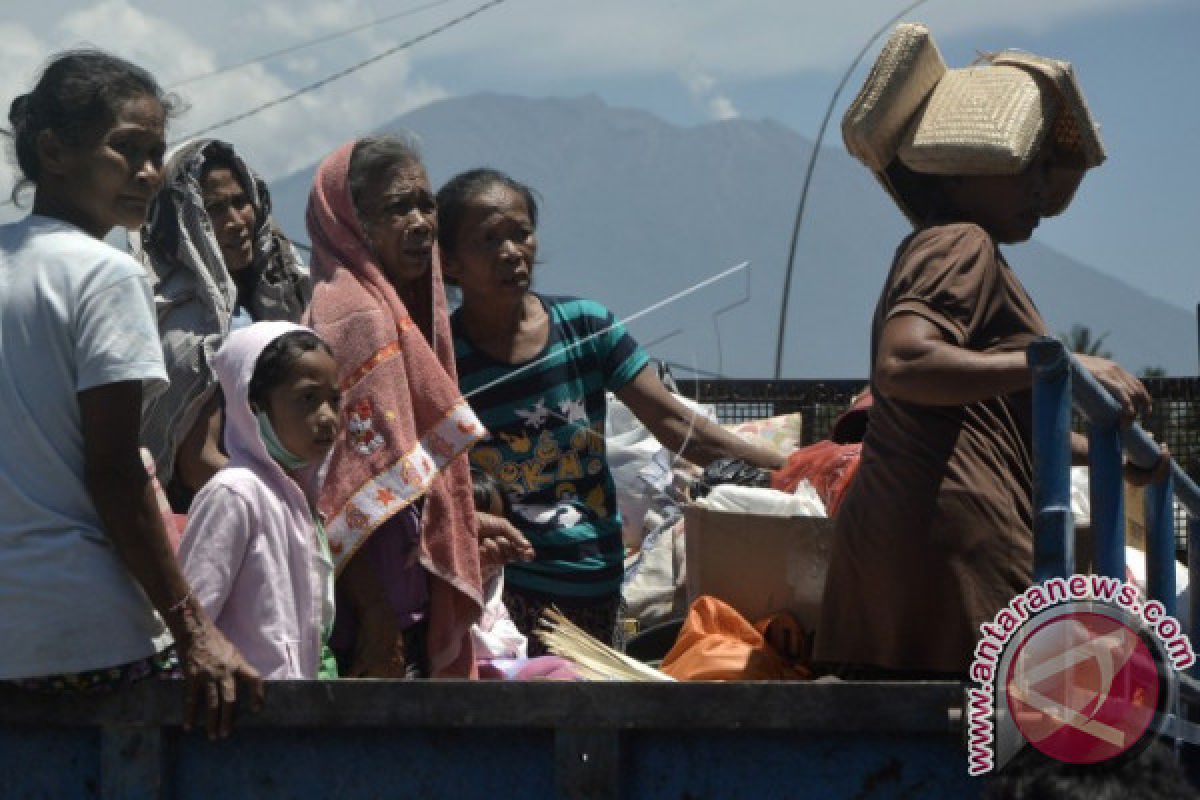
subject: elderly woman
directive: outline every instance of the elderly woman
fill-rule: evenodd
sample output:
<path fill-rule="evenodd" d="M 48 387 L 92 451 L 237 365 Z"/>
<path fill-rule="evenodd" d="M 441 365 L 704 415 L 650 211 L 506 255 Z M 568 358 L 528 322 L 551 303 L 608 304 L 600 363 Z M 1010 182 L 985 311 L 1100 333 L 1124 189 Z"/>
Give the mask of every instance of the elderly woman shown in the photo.
<path fill-rule="evenodd" d="M 623 571 L 623 548 L 613 480 L 604 455 L 605 389 L 613 391 L 665 446 L 704 466 L 718 457 L 736 457 L 761 467 L 779 467 L 780 454 L 748 443 L 692 412 L 668 391 L 648 364 L 648 357 L 606 307 L 590 300 L 544 296 L 531 290 L 537 251 L 537 205 L 532 190 L 503 173 L 482 168 L 456 176 L 439 191 L 437 199 L 442 222 L 439 238 L 447 273 L 462 289 L 462 305 L 452 318 L 460 385 L 492 436 L 472 450 L 471 461 L 499 482 L 537 556 L 531 561 L 508 566 L 504 601 L 521 631 L 529 636 L 546 606 L 555 604 L 578 625 L 606 643 L 614 640 Z M 539 641 L 530 640 L 530 655 L 545 652 Z"/>
<path fill-rule="evenodd" d="M 986 66 L 947 71 L 925 27 L 907 24 L 897 28 L 842 125 L 849 150 L 872 169 L 916 230 L 899 244 L 872 323 L 871 390 L 874 397 L 858 472 L 840 507 L 814 657 L 844 675 L 861 677 L 962 676 L 968 669 L 980 626 L 1032 582 L 1031 372 L 1026 363 L 1026 346 L 1047 332 L 1043 319 L 997 245 L 1027 241 L 1042 218 L 1063 212 L 1086 169 L 1101 164 L 1105 153 L 1071 71 L 1061 62 L 1015 53 L 996 54 Z M 1083 362 L 1132 416 L 1149 405 L 1149 396 L 1139 382 L 1112 362 L 1084 356 Z M 1076 441 L 1076 457 L 1086 457 L 1086 440 Z"/>
<path fill-rule="evenodd" d="M 414 145 L 397 137 L 371 137 L 342 146 L 319 166 L 307 209 L 316 284 L 308 320 L 337 355 L 345 424 L 330 461 L 320 502 L 338 574 L 337 617 L 332 644 L 346 675 L 380 677 L 473 677 L 476 671 L 469 631 L 482 612 L 479 533 L 506 557 L 519 552 L 520 534 L 501 519 L 473 511 L 473 493 L 465 451 L 485 431 L 458 391 L 447 309 L 436 245 L 437 217 L 432 189 Z"/>
<path fill-rule="evenodd" d="M 299 321 L 310 294 L 308 271 L 272 220 L 268 188 L 227 143 L 209 138 L 186 143 L 173 154 L 166 165 L 164 186 L 155 199 L 133 249 L 152 276 L 159 326 L 170 383 L 168 391 L 148 406 L 142 434 L 155 459 L 157 473 L 178 509 L 227 461 L 220 447 L 221 416 L 211 361 L 231 330 L 262 320 Z"/>

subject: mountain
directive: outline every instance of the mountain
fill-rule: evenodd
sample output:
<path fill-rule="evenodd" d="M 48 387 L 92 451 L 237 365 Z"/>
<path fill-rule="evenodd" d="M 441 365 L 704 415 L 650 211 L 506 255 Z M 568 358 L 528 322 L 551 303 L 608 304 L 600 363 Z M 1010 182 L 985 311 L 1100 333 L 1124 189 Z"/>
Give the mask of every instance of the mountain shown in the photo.
<path fill-rule="evenodd" d="M 772 373 L 787 250 L 803 175 L 813 144 L 775 121 L 730 120 L 689 127 L 672 125 L 645 111 L 610 107 L 596 96 L 538 99 L 490 94 L 444 100 L 403 115 L 382 130 L 408 130 L 418 137 L 434 188 L 459 171 L 481 165 L 495 166 L 537 189 L 541 203 L 539 264 L 534 275 L 540 291 L 592 297 L 626 317 L 747 259 L 752 266 L 630 323 L 630 331 L 656 356 L 695 369 L 731 377 L 769 377 Z M 784 378 L 862 377 L 866 374 L 870 317 L 896 246 L 908 226 L 866 170 L 840 150 L 826 148 L 820 153 L 798 246 L 785 343 Z M 1171 374 L 1195 374 L 1197 337 L 1191 315 L 1035 241 L 1005 251 L 1055 333 L 1080 323 L 1110 334 L 1104 343 L 1126 367 L 1164 366 Z M 303 212 L 313 168 L 273 182 L 273 196 L 281 225 L 303 240 Z"/>

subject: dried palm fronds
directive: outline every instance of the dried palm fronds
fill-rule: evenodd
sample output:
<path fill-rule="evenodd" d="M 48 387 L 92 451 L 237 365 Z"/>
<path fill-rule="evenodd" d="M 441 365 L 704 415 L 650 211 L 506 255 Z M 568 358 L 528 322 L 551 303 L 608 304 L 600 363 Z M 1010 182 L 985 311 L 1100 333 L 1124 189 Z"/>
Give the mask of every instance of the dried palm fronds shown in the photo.
<path fill-rule="evenodd" d="M 551 653 L 571 661 L 586 680 L 616 680 L 645 682 L 664 681 L 669 682 L 675 680 L 663 673 L 615 650 L 594 638 L 567 619 L 557 608 L 550 607 L 544 611 L 536 634 Z"/>

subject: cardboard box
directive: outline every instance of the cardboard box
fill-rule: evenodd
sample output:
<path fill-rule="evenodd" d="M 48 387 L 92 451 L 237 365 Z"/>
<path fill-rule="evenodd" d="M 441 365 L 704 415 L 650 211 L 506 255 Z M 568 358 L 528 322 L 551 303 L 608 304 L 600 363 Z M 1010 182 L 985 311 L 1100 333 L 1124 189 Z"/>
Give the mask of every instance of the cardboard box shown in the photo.
<path fill-rule="evenodd" d="M 808 632 L 817 627 L 832 545 L 833 529 L 832 520 L 818 517 L 783 517 L 713 511 L 689 504 L 685 509 L 686 586 L 689 605 L 700 594 L 712 595 L 726 602 L 752 623 L 780 611 L 790 611 Z"/>

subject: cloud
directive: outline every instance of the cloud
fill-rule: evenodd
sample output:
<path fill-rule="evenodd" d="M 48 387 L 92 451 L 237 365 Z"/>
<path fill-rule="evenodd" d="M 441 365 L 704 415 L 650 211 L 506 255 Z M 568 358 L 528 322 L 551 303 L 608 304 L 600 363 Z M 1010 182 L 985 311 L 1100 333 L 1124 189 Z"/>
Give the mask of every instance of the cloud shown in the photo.
<path fill-rule="evenodd" d="M 718 95 L 711 98 L 708 103 L 708 109 L 711 117 L 717 120 L 725 120 L 734 119 L 741 116 L 730 99 L 723 95 Z"/>
<path fill-rule="evenodd" d="M 0 90 L 5 102 L 31 87 L 39 67 L 53 52 L 85 42 L 114 52 L 149 69 L 165 85 L 295 41 L 296 31 L 311 35 L 347 26 L 347 19 L 369 18 L 370 14 L 359 2 L 319 2 L 269 3 L 242 17 L 247 26 L 256 30 L 265 19 L 278 23 L 288 14 L 304 19 L 281 39 L 277 29 L 268 28 L 275 38 L 253 37 L 253 51 L 234 52 L 227 39 L 205 29 L 213 23 L 208 13 L 187 17 L 159 4 L 152 13 L 127 0 L 106 0 L 62 16 L 39 37 L 26 27 L 12 23 L 0 23 L 0 38 L 6 45 L 0 52 Z M 413 74 L 409 54 L 401 52 L 340 81 L 210 134 L 233 142 L 255 168 L 270 180 L 311 164 L 345 140 L 367 132 L 406 111 L 445 96 L 443 87 Z M 392 44 L 369 31 L 340 39 L 340 44 L 275 62 L 260 63 L 181 87 L 179 93 L 189 108 L 171 123 L 168 135 L 172 140 L 290 93 L 297 86 L 343 68 Z M 0 187 L 12 186 L 14 171 L 0 168 Z M 213 0 L 209 5 L 235 7 L 224 0 Z"/>
<path fill-rule="evenodd" d="M 28 28 L 14 23 L 0 23 L 0 39 L 5 45 L 0 51 L 0 103 L 3 113 L 3 121 L 0 126 L 8 131 L 8 110 L 13 99 L 25 91 L 31 83 L 46 50 L 43 41 Z M 3 138 L 4 148 L 4 157 L 0 164 L 0 198 L 7 199 L 10 190 L 16 180 L 15 155 L 7 136 Z M 1 216 L 5 209 L 0 209 Z"/>
<path fill-rule="evenodd" d="M 609 0 L 603 3 L 565 4 L 558 0 L 525 0 L 500 7 L 452 35 L 431 40 L 422 48 L 422 57 L 469 58 L 500 75 L 526 78 L 530 72 L 576 79 L 629 76 L 674 72 L 679 64 L 696 63 L 730 81 L 764 78 L 804 70 L 834 70 L 842 68 L 876 28 L 905 6 L 900 0 L 856 0 L 852 2 L 764 0 L 730 3 L 725 0 L 690 0 L 686 3 L 647 3 L 642 0 Z M 983 32 L 1010 31 L 1040 33 L 1080 18 L 1159 5 L 1181 4 L 1184 0 L 1014 0 L 1003 3 L 960 2 L 956 0 L 932 0 L 908 17 L 928 22 L 941 38 Z M 1017 42 L 980 42 L 1002 48 Z M 533 46 L 517 46 L 513 43 L 537 43 Z"/>
<path fill-rule="evenodd" d="M 682 75 L 682 79 L 694 101 L 703 108 L 710 118 L 716 120 L 725 120 L 737 118 L 739 114 L 731 99 L 726 95 L 718 91 L 716 79 L 711 75 L 694 68 Z"/>
<path fill-rule="evenodd" d="M 271 0 L 257 5 L 255 26 L 278 33 L 297 40 L 304 40 L 351 26 L 355 21 L 373 18 L 369 7 L 353 0 L 338 2 L 282 2 Z"/>

